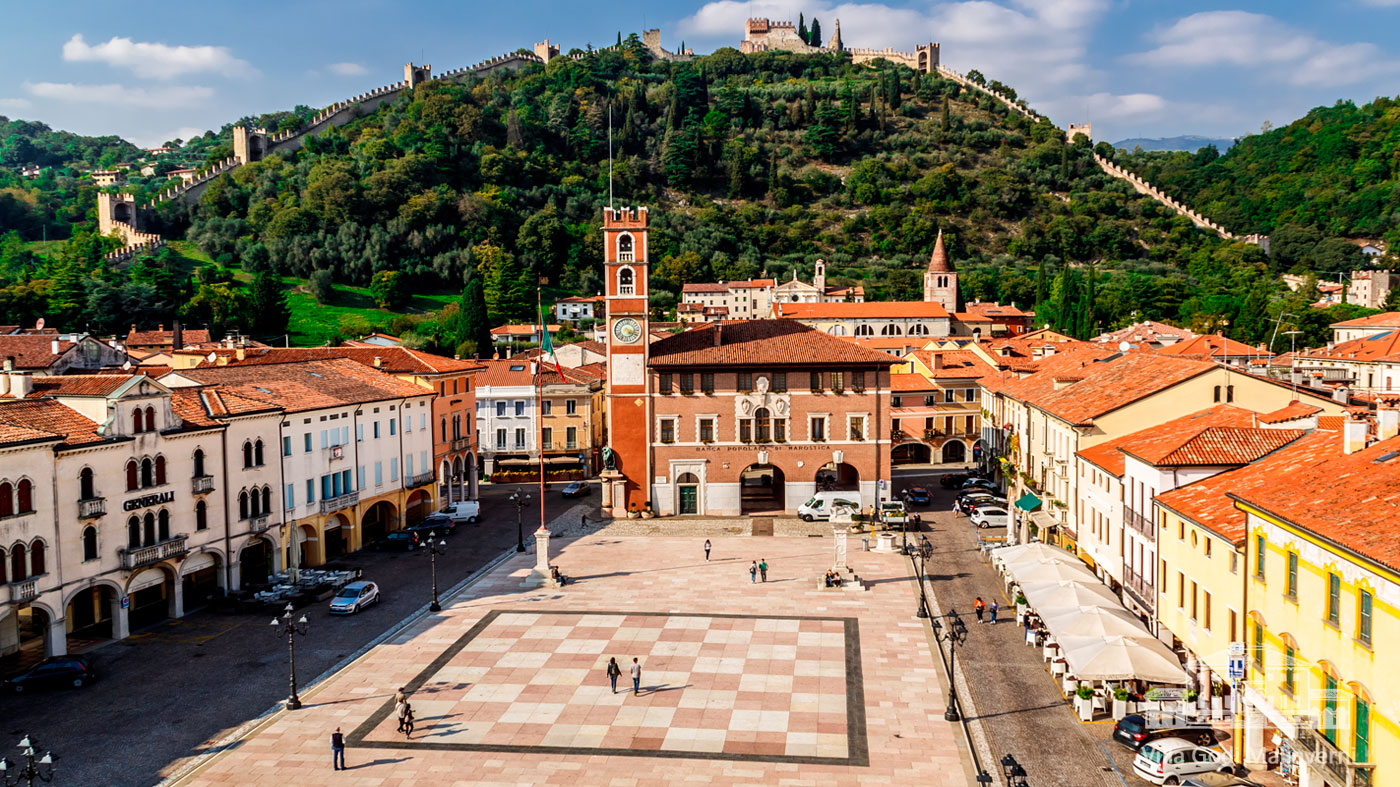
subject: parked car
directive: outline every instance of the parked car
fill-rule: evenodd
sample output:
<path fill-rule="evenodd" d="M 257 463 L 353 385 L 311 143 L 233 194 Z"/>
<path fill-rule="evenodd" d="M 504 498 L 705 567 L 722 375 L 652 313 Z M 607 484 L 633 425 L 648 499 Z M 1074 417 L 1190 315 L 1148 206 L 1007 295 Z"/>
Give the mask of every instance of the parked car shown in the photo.
<path fill-rule="evenodd" d="M 385 538 L 374 543 L 373 548 L 377 551 L 412 551 L 421 545 L 421 539 L 418 534 L 407 530 L 390 532 Z"/>
<path fill-rule="evenodd" d="M 954 510 L 964 515 L 970 515 L 971 511 L 979 506 L 994 505 L 1005 507 L 1006 499 L 983 490 L 964 492 L 954 501 Z"/>
<path fill-rule="evenodd" d="M 911 487 L 904 492 L 904 498 L 906 505 L 928 505 L 931 501 L 931 494 L 925 487 Z"/>
<path fill-rule="evenodd" d="M 1005 507 L 987 506 L 974 508 L 970 515 L 971 522 L 979 528 L 1002 527 L 1009 525 L 1009 515 Z"/>
<path fill-rule="evenodd" d="M 330 602 L 329 610 L 330 614 L 353 614 L 380 601 L 381 597 L 377 584 L 371 581 L 361 581 L 350 582 L 340 589 Z"/>
<path fill-rule="evenodd" d="M 84 655 L 65 655 L 46 658 L 27 670 L 4 681 L 4 687 L 8 692 L 18 693 L 49 688 L 69 687 L 79 688 L 96 680 L 97 676 L 90 659 Z"/>
<path fill-rule="evenodd" d="M 1199 745 L 1208 746 L 1217 744 L 1221 738 L 1210 725 L 1184 721 L 1182 725 L 1163 725 L 1160 719 L 1135 713 L 1126 715 L 1116 722 L 1112 738 L 1131 749 L 1136 750 L 1146 743 L 1164 738 L 1177 737 Z"/>
<path fill-rule="evenodd" d="M 457 525 L 449 516 L 441 513 L 433 513 L 428 516 L 418 523 L 404 529 L 408 532 L 412 532 L 419 535 L 420 539 L 426 538 L 428 534 L 435 533 L 442 535 L 452 535 Z"/>
<path fill-rule="evenodd" d="M 1144 744 L 1138 751 L 1133 761 L 1133 769 L 1138 776 L 1155 785 L 1177 785 L 1188 776 L 1208 772 L 1233 772 L 1234 765 L 1232 760 L 1222 752 L 1197 745 L 1180 738 L 1164 738 Z"/>
<path fill-rule="evenodd" d="M 909 521 L 909 515 L 903 502 L 897 501 L 885 501 L 880 503 L 877 512 L 878 519 L 887 528 L 896 528 L 905 526 Z"/>
<path fill-rule="evenodd" d="M 966 473 L 951 473 L 940 476 L 939 483 L 941 488 L 946 489 L 960 489 L 964 483 L 973 477 Z"/>
<path fill-rule="evenodd" d="M 972 489 L 979 488 L 994 492 L 1000 492 L 1000 488 L 995 482 L 981 478 L 970 478 L 962 484 L 962 489 Z"/>
<path fill-rule="evenodd" d="M 829 520 L 833 513 L 848 509 L 851 513 L 859 513 L 861 509 L 860 496 L 858 492 L 833 491 L 819 491 L 810 499 L 798 507 L 799 518 L 808 522 L 815 520 Z"/>
<path fill-rule="evenodd" d="M 1263 787 L 1259 783 L 1246 778 L 1223 772 L 1207 772 L 1186 777 L 1179 782 L 1184 787 Z"/>
<path fill-rule="evenodd" d="M 444 507 L 440 512 L 448 516 L 456 523 L 466 522 L 473 525 L 478 522 L 480 514 L 480 501 L 461 501 Z"/>
<path fill-rule="evenodd" d="M 582 481 L 574 481 L 566 485 L 561 492 L 563 498 L 576 498 L 591 495 L 591 485 Z"/>

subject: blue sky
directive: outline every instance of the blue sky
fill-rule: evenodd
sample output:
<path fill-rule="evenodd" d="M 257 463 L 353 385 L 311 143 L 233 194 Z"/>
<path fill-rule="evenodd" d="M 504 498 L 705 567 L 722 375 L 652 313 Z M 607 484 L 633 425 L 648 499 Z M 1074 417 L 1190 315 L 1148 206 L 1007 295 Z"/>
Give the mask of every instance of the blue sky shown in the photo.
<path fill-rule="evenodd" d="M 548 38 L 564 47 L 611 44 L 617 34 L 660 26 L 664 46 L 674 49 L 682 39 L 699 53 L 738 43 L 747 16 L 820 18 L 825 35 L 839 17 L 846 45 L 911 49 L 917 42 L 940 41 L 944 64 L 963 72 L 973 68 L 1010 84 L 1058 123 L 1091 121 L 1097 139 L 1186 134 L 1234 136 L 1290 121 L 1314 106 L 1347 97 L 1363 103 L 1400 85 L 1400 0 L 1346 0 L 1209 3 L 1186 0 L 968 0 L 961 2 L 832 3 L 827 0 L 786 0 L 592 3 L 520 0 L 516 2 L 426 2 L 422 0 L 245 0 L 239 3 L 63 0 L 54 4 L 0 0 L 0 112 L 87 134 L 117 133 L 145 146 L 217 127 L 241 116 L 306 104 L 318 107 L 401 78 L 403 62 L 427 62 L 441 72 Z"/>

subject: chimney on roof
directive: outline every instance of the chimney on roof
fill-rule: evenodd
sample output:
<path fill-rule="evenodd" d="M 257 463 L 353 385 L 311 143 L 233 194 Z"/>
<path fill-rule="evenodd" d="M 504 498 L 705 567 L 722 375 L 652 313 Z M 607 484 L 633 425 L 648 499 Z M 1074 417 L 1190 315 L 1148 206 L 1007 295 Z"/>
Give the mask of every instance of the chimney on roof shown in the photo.
<path fill-rule="evenodd" d="M 1400 435 L 1400 410 L 1392 403 L 1383 403 L 1378 406 L 1376 415 L 1378 440 L 1387 440 Z"/>
<path fill-rule="evenodd" d="M 161 324 L 158 324 L 158 332 L 162 332 L 164 331 L 164 327 L 163 323 L 159 323 Z"/>
<path fill-rule="evenodd" d="M 1333 390 L 1332 397 L 1335 401 L 1345 404 L 1349 401 L 1349 389 L 1344 385 L 1339 385 Z"/>
<path fill-rule="evenodd" d="M 244 360 L 246 356 L 246 349 L 242 346 L 238 346 L 235 351 L 235 356 L 238 361 Z"/>
<path fill-rule="evenodd" d="M 172 349 L 178 350 L 184 348 L 182 327 L 179 320 L 174 320 L 172 327 Z"/>
<path fill-rule="evenodd" d="M 719 348 L 722 344 L 722 321 L 715 321 L 714 340 L 714 346 Z"/>
<path fill-rule="evenodd" d="M 944 369 L 944 358 L 942 352 L 935 352 L 932 357 L 932 367 L 934 371 Z"/>
<path fill-rule="evenodd" d="M 57 338 L 51 340 L 51 355 L 58 355 L 60 342 Z"/>
<path fill-rule="evenodd" d="M 373 367 L 377 369 L 383 367 L 383 361 L 381 356 L 376 355 L 373 360 Z"/>
<path fill-rule="evenodd" d="M 1344 423 L 1343 436 L 1344 453 L 1348 455 L 1358 452 L 1366 447 L 1369 428 L 1369 423 L 1363 418 L 1352 416 Z"/>
<path fill-rule="evenodd" d="M 18 399 L 25 398 L 33 389 L 33 381 L 32 374 L 27 372 L 11 372 L 8 374 L 9 382 L 9 392 L 12 397 Z"/>

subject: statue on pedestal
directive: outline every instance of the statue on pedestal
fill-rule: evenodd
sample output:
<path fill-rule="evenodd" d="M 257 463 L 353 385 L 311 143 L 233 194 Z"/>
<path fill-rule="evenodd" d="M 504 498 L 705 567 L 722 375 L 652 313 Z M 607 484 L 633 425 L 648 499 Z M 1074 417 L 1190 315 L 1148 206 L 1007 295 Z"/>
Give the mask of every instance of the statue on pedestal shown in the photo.
<path fill-rule="evenodd" d="M 615 451 L 609 446 L 602 447 L 602 459 L 605 471 L 617 471 L 617 460 Z"/>

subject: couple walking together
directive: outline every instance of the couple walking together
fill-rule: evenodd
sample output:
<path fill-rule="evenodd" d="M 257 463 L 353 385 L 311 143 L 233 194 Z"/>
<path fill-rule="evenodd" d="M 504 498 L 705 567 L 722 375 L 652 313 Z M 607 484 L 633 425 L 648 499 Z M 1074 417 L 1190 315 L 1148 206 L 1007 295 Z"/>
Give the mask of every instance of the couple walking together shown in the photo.
<path fill-rule="evenodd" d="M 610 658 L 607 668 L 607 674 L 610 680 L 612 693 L 616 693 L 617 685 L 617 681 L 621 674 L 621 670 L 615 658 Z M 634 657 L 633 662 L 630 668 L 630 673 L 633 684 L 633 691 L 635 697 L 639 694 L 639 689 L 641 669 L 638 659 Z"/>

